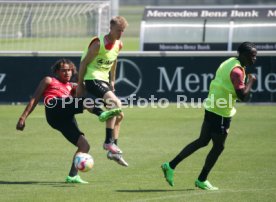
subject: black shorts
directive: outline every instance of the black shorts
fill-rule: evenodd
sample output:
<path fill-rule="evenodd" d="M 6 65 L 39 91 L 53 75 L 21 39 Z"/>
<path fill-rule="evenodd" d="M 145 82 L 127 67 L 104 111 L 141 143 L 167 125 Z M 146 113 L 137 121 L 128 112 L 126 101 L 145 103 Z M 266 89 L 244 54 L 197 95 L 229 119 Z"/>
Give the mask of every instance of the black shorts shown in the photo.
<path fill-rule="evenodd" d="M 62 99 L 56 99 L 56 102 L 55 106 L 51 108 L 50 108 L 46 106 L 45 107 L 46 118 L 49 125 L 55 129 L 61 132 L 65 138 L 73 144 L 76 145 L 80 135 L 85 135 L 79 129 L 75 118 L 75 114 L 83 113 L 83 107 L 82 100 L 73 99 L 71 103 L 69 104 L 62 105 Z M 65 103 L 69 103 L 68 97 Z M 53 99 L 52 102 L 55 102 Z"/>
<path fill-rule="evenodd" d="M 111 91 L 110 86 L 111 85 L 107 82 L 99 80 L 85 80 L 85 84 L 87 92 L 97 97 L 98 98 L 103 98 L 106 92 Z"/>
<path fill-rule="evenodd" d="M 207 122 L 210 128 L 210 132 L 211 132 L 219 134 L 224 134 L 222 135 L 228 134 L 228 131 L 230 127 L 231 119 L 230 117 L 223 117 L 214 113 L 210 112 L 206 110 L 205 111 L 204 122 Z"/>

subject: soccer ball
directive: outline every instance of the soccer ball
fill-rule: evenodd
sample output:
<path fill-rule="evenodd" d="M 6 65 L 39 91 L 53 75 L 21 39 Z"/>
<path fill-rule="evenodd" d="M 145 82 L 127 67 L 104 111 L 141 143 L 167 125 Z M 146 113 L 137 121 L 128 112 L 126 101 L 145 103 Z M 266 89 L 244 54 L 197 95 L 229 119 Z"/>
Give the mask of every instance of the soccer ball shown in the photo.
<path fill-rule="evenodd" d="M 92 169 L 93 165 L 94 165 L 94 161 L 91 155 L 87 153 L 78 152 L 75 156 L 74 160 L 74 164 L 75 166 L 79 171 L 86 172 Z"/>

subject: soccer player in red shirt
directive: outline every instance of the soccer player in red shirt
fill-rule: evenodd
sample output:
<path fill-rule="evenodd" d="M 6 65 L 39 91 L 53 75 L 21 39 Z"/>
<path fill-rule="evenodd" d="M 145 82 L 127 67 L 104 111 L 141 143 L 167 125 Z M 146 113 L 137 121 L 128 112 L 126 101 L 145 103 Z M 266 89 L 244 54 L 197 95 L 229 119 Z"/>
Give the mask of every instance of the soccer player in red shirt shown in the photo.
<path fill-rule="evenodd" d="M 42 79 L 35 92 L 18 121 L 16 129 L 23 131 L 25 126 L 25 122 L 30 113 L 34 110 L 37 104 L 42 97 L 44 98 L 45 112 L 48 124 L 53 128 L 60 131 L 67 140 L 77 147 L 76 153 L 81 152 L 88 153 L 90 146 L 83 133 L 79 129 L 75 118 L 75 114 L 83 113 L 84 106 L 83 105 L 83 99 L 79 98 L 72 98 L 75 96 L 77 84 L 70 81 L 73 75 L 76 74 L 76 68 L 73 62 L 67 59 L 59 59 L 52 68 L 55 77 L 51 77 L 47 76 L 43 79 Z M 73 162 L 69 174 L 66 178 L 66 182 L 71 183 L 88 183 L 80 178 Z M 92 107 L 86 110 L 99 116 L 102 114 L 106 116 L 98 118 L 107 119 L 117 114 L 108 113 L 110 112 L 104 113 L 100 108 Z"/>

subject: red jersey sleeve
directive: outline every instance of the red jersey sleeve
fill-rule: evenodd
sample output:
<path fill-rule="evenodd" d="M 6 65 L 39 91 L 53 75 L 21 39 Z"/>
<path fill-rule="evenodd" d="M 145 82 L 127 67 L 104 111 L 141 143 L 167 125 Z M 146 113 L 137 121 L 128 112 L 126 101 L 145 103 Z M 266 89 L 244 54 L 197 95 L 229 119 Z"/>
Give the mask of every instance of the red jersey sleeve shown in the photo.
<path fill-rule="evenodd" d="M 238 67 L 235 67 L 231 72 L 230 77 L 235 89 L 238 90 L 242 89 L 246 86 L 245 85 L 243 81 L 244 75 L 243 71 Z"/>

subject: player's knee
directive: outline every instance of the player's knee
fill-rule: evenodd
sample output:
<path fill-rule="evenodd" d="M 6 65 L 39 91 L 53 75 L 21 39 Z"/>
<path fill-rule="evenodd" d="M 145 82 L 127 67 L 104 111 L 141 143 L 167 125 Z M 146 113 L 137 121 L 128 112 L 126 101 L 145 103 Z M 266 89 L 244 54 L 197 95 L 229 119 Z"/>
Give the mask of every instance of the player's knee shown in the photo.
<path fill-rule="evenodd" d="M 104 99 L 106 104 L 107 104 L 107 108 L 121 108 L 121 103 L 120 99 L 112 92 L 110 91 L 104 95 Z"/>
<path fill-rule="evenodd" d="M 119 114 L 116 118 L 116 123 L 120 123 L 124 118 L 124 113 L 122 112 L 121 111 L 120 116 Z"/>
<path fill-rule="evenodd" d="M 111 100 L 106 101 L 108 100 L 104 101 L 106 102 L 106 108 L 108 109 L 121 108 L 121 103 L 119 99 L 109 99 Z"/>
<path fill-rule="evenodd" d="M 85 147 L 86 153 L 88 153 L 90 149 L 90 144 L 86 141 Z"/>
<path fill-rule="evenodd" d="M 113 108 L 121 108 L 122 105 L 120 100 L 115 94 L 112 98 L 112 102 L 114 106 L 111 107 Z"/>
<path fill-rule="evenodd" d="M 116 102 L 115 100 L 116 106 L 117 108 L 121 108 L 122 106 L 120 99 L 116 98 Z"/>
<path fill-rule="evenodd" d="M 219 153 L 222 153 L 225 147 L 223 144 L 217 144 L 215 145 L 214 146 L 215 150 Z"/>
<path fill-rule="evenodd" d="M 208 145 L 209 141 L 204 140 L 199 138 L 197 141 L 199 147 L 204 147 Z"/>
<path fill-rule="evenodd" d="M 220 146 L 220 151 L 222 152 L 225 148 L 225 146 L 223 145 Z"/>
<path fill-rule="evenodd" d="M 83 135 L 80 135 L 77 145 L 80 151 L 85 152 L 83 153 L 87 153 L 90 149 L 90 145 L 86 139 Z"/>

